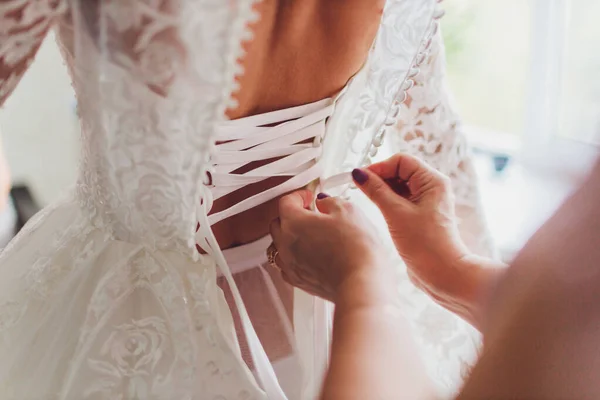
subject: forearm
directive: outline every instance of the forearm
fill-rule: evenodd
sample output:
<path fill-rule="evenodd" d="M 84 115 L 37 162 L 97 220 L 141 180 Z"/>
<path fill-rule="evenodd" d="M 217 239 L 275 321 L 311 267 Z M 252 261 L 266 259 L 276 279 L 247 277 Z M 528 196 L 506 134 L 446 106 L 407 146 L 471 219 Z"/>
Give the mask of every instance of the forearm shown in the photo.
<path fill-rule="evenodd" d="M 480 331 L 484 325 L 487 306 L 492 300 L 495 287 L 505 274 L 507 269 L 507 265 L 501 262 L 491 259 L 474 255 L 470 255 L 460 260 L 457 269 L 460 270 L 463 277 L 460 281 L 460 286 L 453 295 L 446 296 L 445 301 L 439 301 L 444 307 L 458 315 Z"/>
<path fill-rule="evenodd" d="M 397 304 L 393 280 L 382 276 L 378 278 L 369 277 L 365 279 L 358 277 L 345 284 L 336 302 L 336 307 L 330 368 L 324 386 L 322 400 L 348 400 L 361 399 L 394 400 L 399 398 L 432 399 L 433 391 L 416 350 L 407 321 L 402 317 Z"/>

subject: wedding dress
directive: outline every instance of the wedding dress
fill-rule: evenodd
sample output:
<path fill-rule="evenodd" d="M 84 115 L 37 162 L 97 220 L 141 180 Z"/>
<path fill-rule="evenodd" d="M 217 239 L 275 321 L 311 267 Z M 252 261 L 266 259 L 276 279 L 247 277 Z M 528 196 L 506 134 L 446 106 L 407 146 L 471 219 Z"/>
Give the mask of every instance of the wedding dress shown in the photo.
<path fill-rule="evenodd" d="M 459 123 L 444 85 L 443 49 L 437 23 L 442 14 L 436 0 L 387 0 L 377 37 L 364 66 L 337 96 L 307 105 L 229 121 L 224 117 L 241 71 L 242 41 L 251 40 L 248 24 L 257 20 L 252 0 L 6 0 L 0 3 L 0 102 L 15 88 L 48 29 L 54 25 L 77 94 L 82 130 L 81 174 L 75 189 L 62 200 L 42 210 L 0 254 L 0 399 L 316 399 L 328 357 L 331 304 L 294 290 L 292 303 L 284 301 L 264 266 L 269 238 L 230 250 L 219 250 L 211 225 L 287 192 L 313 183 L 332 194 L 347 195 L 351 168 L 369 164 L 388 135 L 392 148 L 419 155 L 453 178 L 464 239 L 481 254 L 491 252 L 480 213 L 474 175 Z M 477 348 L 477 339 L 464 322 L 442 310 L 409 284 L 401 260 L 397 259 L 403 284 L 399 290 L 436 382 L 452 391 Z M 242 187 L 276 175 L 289 180 L 218 213 L 210 213 L 213 201 Z M 279 160 L 240 176 L 234 170 L 248 162 L 275 158 Z M 263 302 L 279 317 L 267 322 L 251 311 Z M 250 269 L 264 278 L 259 284 L 244 287 L 243 275 Z M 270 339 L 264 326 L 286 333 Z"/>

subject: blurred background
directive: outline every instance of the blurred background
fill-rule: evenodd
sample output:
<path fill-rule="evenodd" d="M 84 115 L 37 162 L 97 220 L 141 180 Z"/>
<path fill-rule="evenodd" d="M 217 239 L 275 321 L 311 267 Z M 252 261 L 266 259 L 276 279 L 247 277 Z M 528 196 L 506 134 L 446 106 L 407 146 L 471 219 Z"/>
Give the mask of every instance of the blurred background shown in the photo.
<path fill-rule="evenodd" d="M 600 11 L 600 0 L 445 0 L 446 15 L 441 22 L 447 49 L 448 78 L 475 154 L 484 204 L 493 236 L 504 256 L 509 258 L 582 179 L 598 151 L 600 143 L 600 50 L 600 24 L 596 21 Z M 20 221 L 9 211 L 0 212 L 0 249 L 6 236 L 40 207 L 57 199 L 76 179 L 78 154 L 78 124 L 74 94 L 54 38 L 51 34 L 42 47 L 32 67 L 0 113 L 1 139 L 11 172 L 13 187 L 12 192 Z"/>
<path fill-rule="evenodd" d="M 598 153 L 600 142 L 600 52 L 592 49 L 600 49 L 600 24 L 596 21 L 600 11 L 600 0 L 446 0 L 443 4 L 447 12 L 442 24 L 447 51 L 448 78 L 475 154 L 480 177 L 484 204 L 493 236 L 504 256 L 509 258 L 582 180 Z"/>

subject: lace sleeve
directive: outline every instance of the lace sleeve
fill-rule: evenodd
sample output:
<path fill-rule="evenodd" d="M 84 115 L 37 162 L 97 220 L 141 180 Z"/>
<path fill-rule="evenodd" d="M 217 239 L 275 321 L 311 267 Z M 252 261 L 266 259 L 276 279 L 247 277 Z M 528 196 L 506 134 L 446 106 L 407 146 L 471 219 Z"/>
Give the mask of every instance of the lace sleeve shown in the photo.
<path fill-rule="evenodd" d="M 417 156 L 451 178 L 456 200 L 456 210 L 462 237 L 471 250 L 480 255 L 492 257 L 496 255 L 483 215 L 478 189 L 477 178 L 464 134 L 461 128 L 461 122 L 453 106 L 451 96 L 445 81 L 445 54 L 442 38 L 439 32 L 434 38 L 428 58 L 422 65 L 420 73 L 414 78 L 414 86 L 409 92 L 409 97 L 399 115 L 399 123 L 393 136 L 392 143 L 395 152 L 404 152 Z"/>
<path fill-rule="evenodd" d="M 57 16 L 63 13 L 67 9 L 66 1 L 62 0 L 0 0 L 0 104 L 1 106 L 15 88 L 31 63 L 45 36 Z"/>

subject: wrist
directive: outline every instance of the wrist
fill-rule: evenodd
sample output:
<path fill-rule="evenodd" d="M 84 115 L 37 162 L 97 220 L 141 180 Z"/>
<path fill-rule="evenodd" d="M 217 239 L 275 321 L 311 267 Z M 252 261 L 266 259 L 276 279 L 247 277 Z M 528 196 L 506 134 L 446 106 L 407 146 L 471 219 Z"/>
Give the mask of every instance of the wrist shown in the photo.
<path fill-rule="evenodd" d="M 356 270 L 343 280 L 339 286 L 334 301 L 337 307 L 352 308 L 361 308 L 380 307 L 395 303 L 397 299 L 397 294 L 396 275 L 393 269 L 387 265 L 380 262 L 375 265 L 370 265 Z"/>
<path fill-rule="evenodd" d="M 458 260 L 454 268 L 458 272 L 460 277 L 458 287 L 454 294 L 452 301 L 456 312 L 476 327 L 481 327 L 485 306 L 495 286 L 499 279 L 504 273 L 506 265 L 489 259 L 472 254 L 470 254 Z"/>

